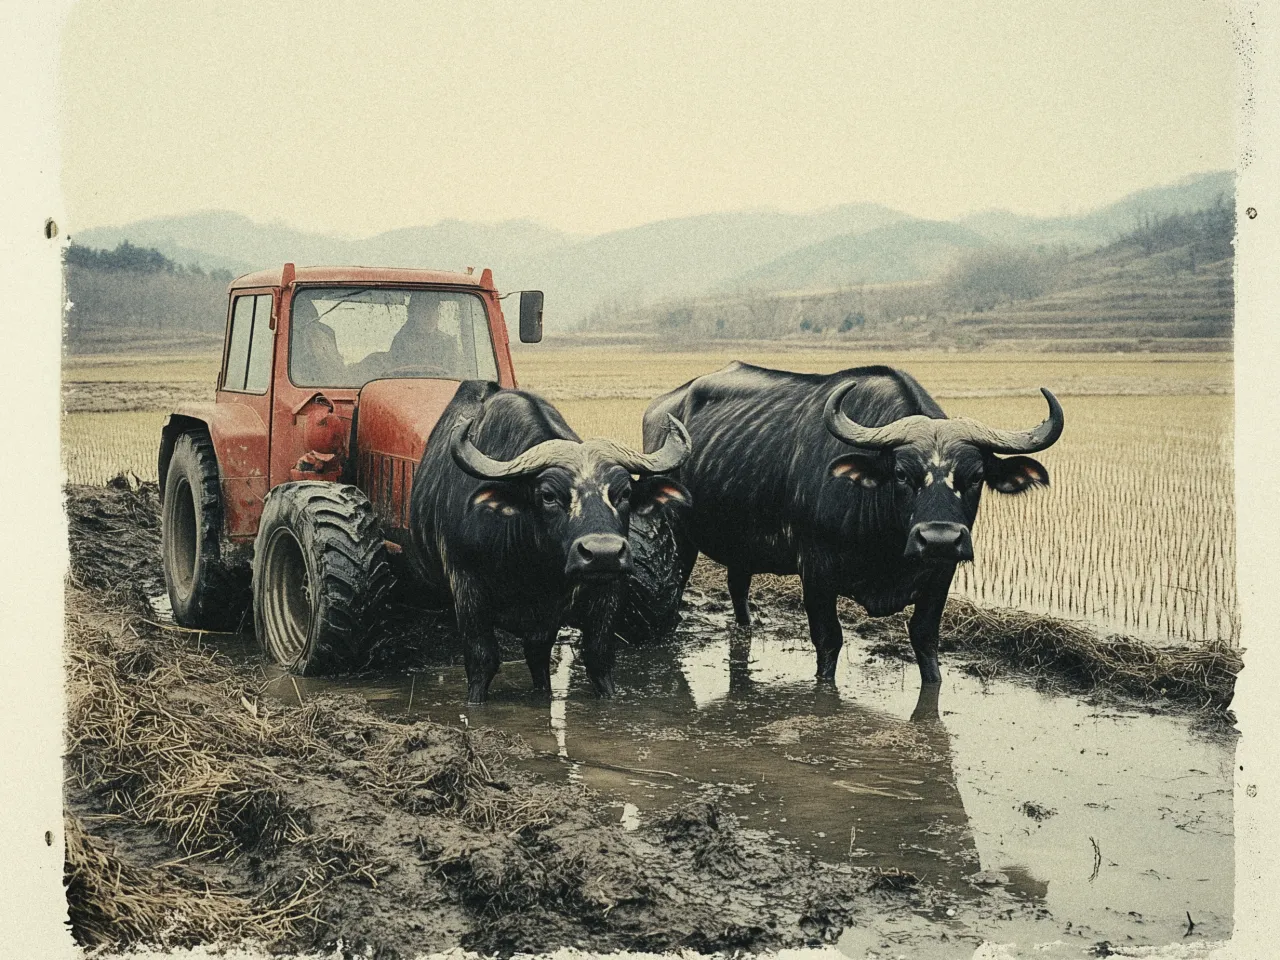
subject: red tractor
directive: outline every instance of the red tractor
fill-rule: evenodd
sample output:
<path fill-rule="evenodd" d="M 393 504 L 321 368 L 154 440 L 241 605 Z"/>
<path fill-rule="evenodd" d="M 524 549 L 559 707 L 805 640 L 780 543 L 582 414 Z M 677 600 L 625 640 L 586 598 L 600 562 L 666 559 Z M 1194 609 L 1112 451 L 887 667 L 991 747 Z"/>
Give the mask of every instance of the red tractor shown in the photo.
<path fill-rule="evenodd" d="M 408 544 L 409 494 L 428 436 L 463 379 L 482 379 L 516 387 L 504 317 L 490 271 L 458 273 L 378 268 L 299 268 L 289 265 L 240 277 L 230 286 L 226 335 L 214 402 L 183 405 L 169 416 L 163 428 L 158 460 L 161 495 L 163 567 L 174 618 L 182 625 L 203 628 L 235 626 L 244 612 L 249 581 L 256 634 L 266 655 L 300 673 L 324 673 L 361 665 L 369 617 L 392 583 L 392 566 Z M 519 292 L 520 340 L 532 343 L 541 340 L 543 294 L 539 291 Z"/>

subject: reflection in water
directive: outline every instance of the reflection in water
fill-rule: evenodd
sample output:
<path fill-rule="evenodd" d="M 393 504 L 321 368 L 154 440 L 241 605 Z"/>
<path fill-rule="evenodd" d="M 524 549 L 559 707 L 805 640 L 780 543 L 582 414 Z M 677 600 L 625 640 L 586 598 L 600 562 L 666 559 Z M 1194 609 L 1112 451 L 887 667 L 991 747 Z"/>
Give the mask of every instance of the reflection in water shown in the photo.
<path fill-rule="evenodd" d="M 557 646 L 550 699 L 530 692 L 523 665 L 511 663 L 497 676 L 488 705 L 466 709 L 467 722 L 521 733 L 537 752 L 532 764 L 549 775 L 576 778 L 598 791 L 627 829 L 651 822 L 674 803 L 712 794 L 748 828 L 767 831 L 783 843 L 823 859 L 908 870 L 987 909 L 965 909 L 941 921 L 958 933 L 1041 943 L 1067 937 L 1071 952 L 1100 939 L 1164 943 L 1181 937 L 1189 910 L 1204 937 L 1230 936 L 1233 862 L 1231 826 L 1232 742 L 1193 735 L 1186 720 L 1135 713 L 1039 692 L 1017 682 L 974 680 L 954 665 L 942 685 L 920 687 L 914 665 L 870 657 L 857 635 L 850 635 L 834 686 L 812 683 L 812 652 L 804 625 L 779 616 L 753 631 L 738 630 L 722 614 L 689 611 L 678 643 L 621 650 L 616 675 L 621 694 L 609 703 L 595 698 L 568 642 Z M 450 667 L 416 675 L 413 714 L 456 723 L 463 670 Z M 357 682 L 297 679 L 301 696 L 332 689 L 347 689 L 399 713 L 406 710 L 411 680 L 404 674 Z M 993 924 L 993 909 L 1011 897 L 1044 906 L 1043 917 Z M 277 695 L 293 701 L 293 680 L 275 683 Z M 1095 841 L 1103 859 L 1093 878 Z"/>
<path fill-rule="evenodd" d="M 546 756 L 570 756 L 591 786 L 651 810 L 691 794 L 720 793 L 722 804 L 748 826 L 773 831 L 785 841 L 834 860 L 852 857 L 867 865 L 894 866 L 962 882 L 963 875 L 977 870 L 977 857 L 951 766 L 948 734 L 938 718 L 938 687 L 925 687 L 911 721 L 899 719 L 808 680 L 760 683 L 749 664 L 750 638 L 733 637 L 725 670 L 725 647 L 714 645 L 695 652 L 659 647 L 631 651 L 623 674 L 630 695 L 605 706 L 574 685 L 553 700 L 551 731 L 557 739 L 553 748 L 542 720 L 522 703 L 493 703 L 474 721 L 518 730 Z M 555 718 L 562 708 L 567 722 L 567 734 Z M 561 646 L 561 670 L 569 652 Z"/>

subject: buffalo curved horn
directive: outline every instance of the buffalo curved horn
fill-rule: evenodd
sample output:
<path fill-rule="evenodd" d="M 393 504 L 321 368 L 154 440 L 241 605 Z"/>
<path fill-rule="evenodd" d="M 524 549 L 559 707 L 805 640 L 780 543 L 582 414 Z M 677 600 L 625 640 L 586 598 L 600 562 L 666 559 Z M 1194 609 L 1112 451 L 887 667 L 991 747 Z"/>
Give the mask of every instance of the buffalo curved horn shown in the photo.
<path fill-rule="evenodd" d="M 923 423 L 932 419 L 919 414 L 899 419 L 880 427 L 866 427 L 852 420 L 841 409 L 842 400 L 853 388 L 858 381 L 849 381 L 835 389 L 828 398 L 824 410 L 824 422 L 829 432 L 846 443 L 866 449 L 886 449 L 902 445 L 910 441 Z"/>
<path fill-rule="evenodd" d="M 959 418 L 949 421 L 957 426 L 962 437 L 991 452 L 1007 454 L 1021 454 L 1038 452 L 1047 448 L 1056 442 L 1062 434 L 1065 422 L 1063 409 L 1051 391 L 1041 386 L 1041 392 L 1049 405 L 1049 416 L 1034 429 L 1026 431 L 1003 430 L 990 427 L 978 421 L 965 418 Z"/>
<path fill-rule="evenodd" d="M 605 439 L 588 441 L 606 453 L 624 469 L 633 474 L 643 475 L 664 473 L 679 468 L 691 451 L 691 439 L 684 424 L 675 416 L 668 414 L 669 428 L 661 447 L 652 453 L 643 454 L 615 441 Z"/>
<path fill-rule="evenodd" d="M 561 439 L 551 439 L 537 444 L 508 461 L 495 460 L 482 452 L 470 441 L 469 433 L 473 420 L 467 417 L 459 421 L 452 434 L 450 445 L 451 455 L 460 469 L 477 479 L 486 480 L 513 479 L 537 473 L 550 466 L 574 460 L 580 456 L 581 444 L 576 441 Z"/>
<path fill-rule="evenodd" d="M 1037 452 L 1051 446 L 1061 435 L 1065 421 L 1062 407 L 1050 390 L 1042 387 L 1041 391 L 1049 405 L 1049 417 L 1034 429 L 1027 431 L 1001 430 L 968 418 L 938 419 L 917 415 L 902 418 L 880 427 L 866 427 L 850 419 L 839 407 L 857 381 L 841 385 L 832 392 L 824 409 L 824 421 L 830 433 L 847 443 L 867 449 L 884 449 L 902 445 L 913 440 L 927 426 L 959 439 L 966 440 L 993 453 L 1014 454 Z"/>

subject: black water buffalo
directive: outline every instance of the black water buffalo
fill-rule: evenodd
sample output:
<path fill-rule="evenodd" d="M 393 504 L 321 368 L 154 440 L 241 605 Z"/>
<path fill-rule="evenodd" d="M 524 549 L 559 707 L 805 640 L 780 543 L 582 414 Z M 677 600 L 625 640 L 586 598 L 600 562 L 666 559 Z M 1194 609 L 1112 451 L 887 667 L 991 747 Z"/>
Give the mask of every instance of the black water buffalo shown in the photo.
<path fill-rule="evenodd" d="M 736 363 L 689 382 L 652 402 L 644 414 L 645 447 L 656 446 L 668 415 L 678 417 L 688 428 L 693 450 L 677 474 L 692 495 L 694 506 L 681 532 L 683 573 L 686 578 L 699 551 L 726 567 L 736 620 L 749 625 L 748 593 L 753 573 L 799 574 L 820 679 L 832 680 L 843 638 L 836 610 L 837 595 L 855 598 L 872 616 L 886 616 L 915 603 L 908 630 L 924 684 L 940 682 L 937 652 L 939 623 L 956 565 L 974 558 L 970 530 L 976 518 L 983 484 L 1010 495 L 1050 481 L 1043 465 L 1021 454 L 1043 450 L 1059 439 L 1064 423 L 1062 407 L 1047 389 L 1050 417 L 1030 432 L 998 430 L 971 419 L 951 419 L 909 374 L 884 366 L 861 367 L 827 375 L 797 374 Z"/>
<path fill-rule="evenodd" d="M 632 566 L 628 538 L 630 518 L 672 501 L 686 503 L 689 495 L 679 483 L 658 475 L 678 467 L 689 452 L 688 436 L 682 424 L 669 420 L 667 438 L 654 453 L 641 454 L 609 439 L 580 439 L 551 404 L 529 393 L 479 381 L 464 381 L 431 433 L 411 491 L 411 561 L 431 591 L 452 598 L 463 640 L 469 702 L 483 702 L 501 660 L 493 629 L 498 626 L 521 637 L 535 688 L 550 689 L 550 650 L 571 609 L 583 632 L 582 654 L 588 676 L 599 695 L 613 695 L 613 622 L 624 580 Z"/>

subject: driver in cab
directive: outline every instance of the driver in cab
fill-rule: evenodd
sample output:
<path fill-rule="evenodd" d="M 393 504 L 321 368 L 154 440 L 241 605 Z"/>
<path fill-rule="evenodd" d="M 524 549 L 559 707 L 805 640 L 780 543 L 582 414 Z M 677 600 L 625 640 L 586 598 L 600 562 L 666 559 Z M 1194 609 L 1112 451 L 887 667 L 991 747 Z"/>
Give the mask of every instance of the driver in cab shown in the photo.
<path fill-rule="evenodd" d="M 389 350 L 388 367 L 393 371 L 436 373 L 453 376 L 458 366 L 458 347 L 455 339 L 439 329 L 440 300 L 437 294 L 425 293 L 412 293 L 407 302 L 407 320 L 394 337 Z"/>

